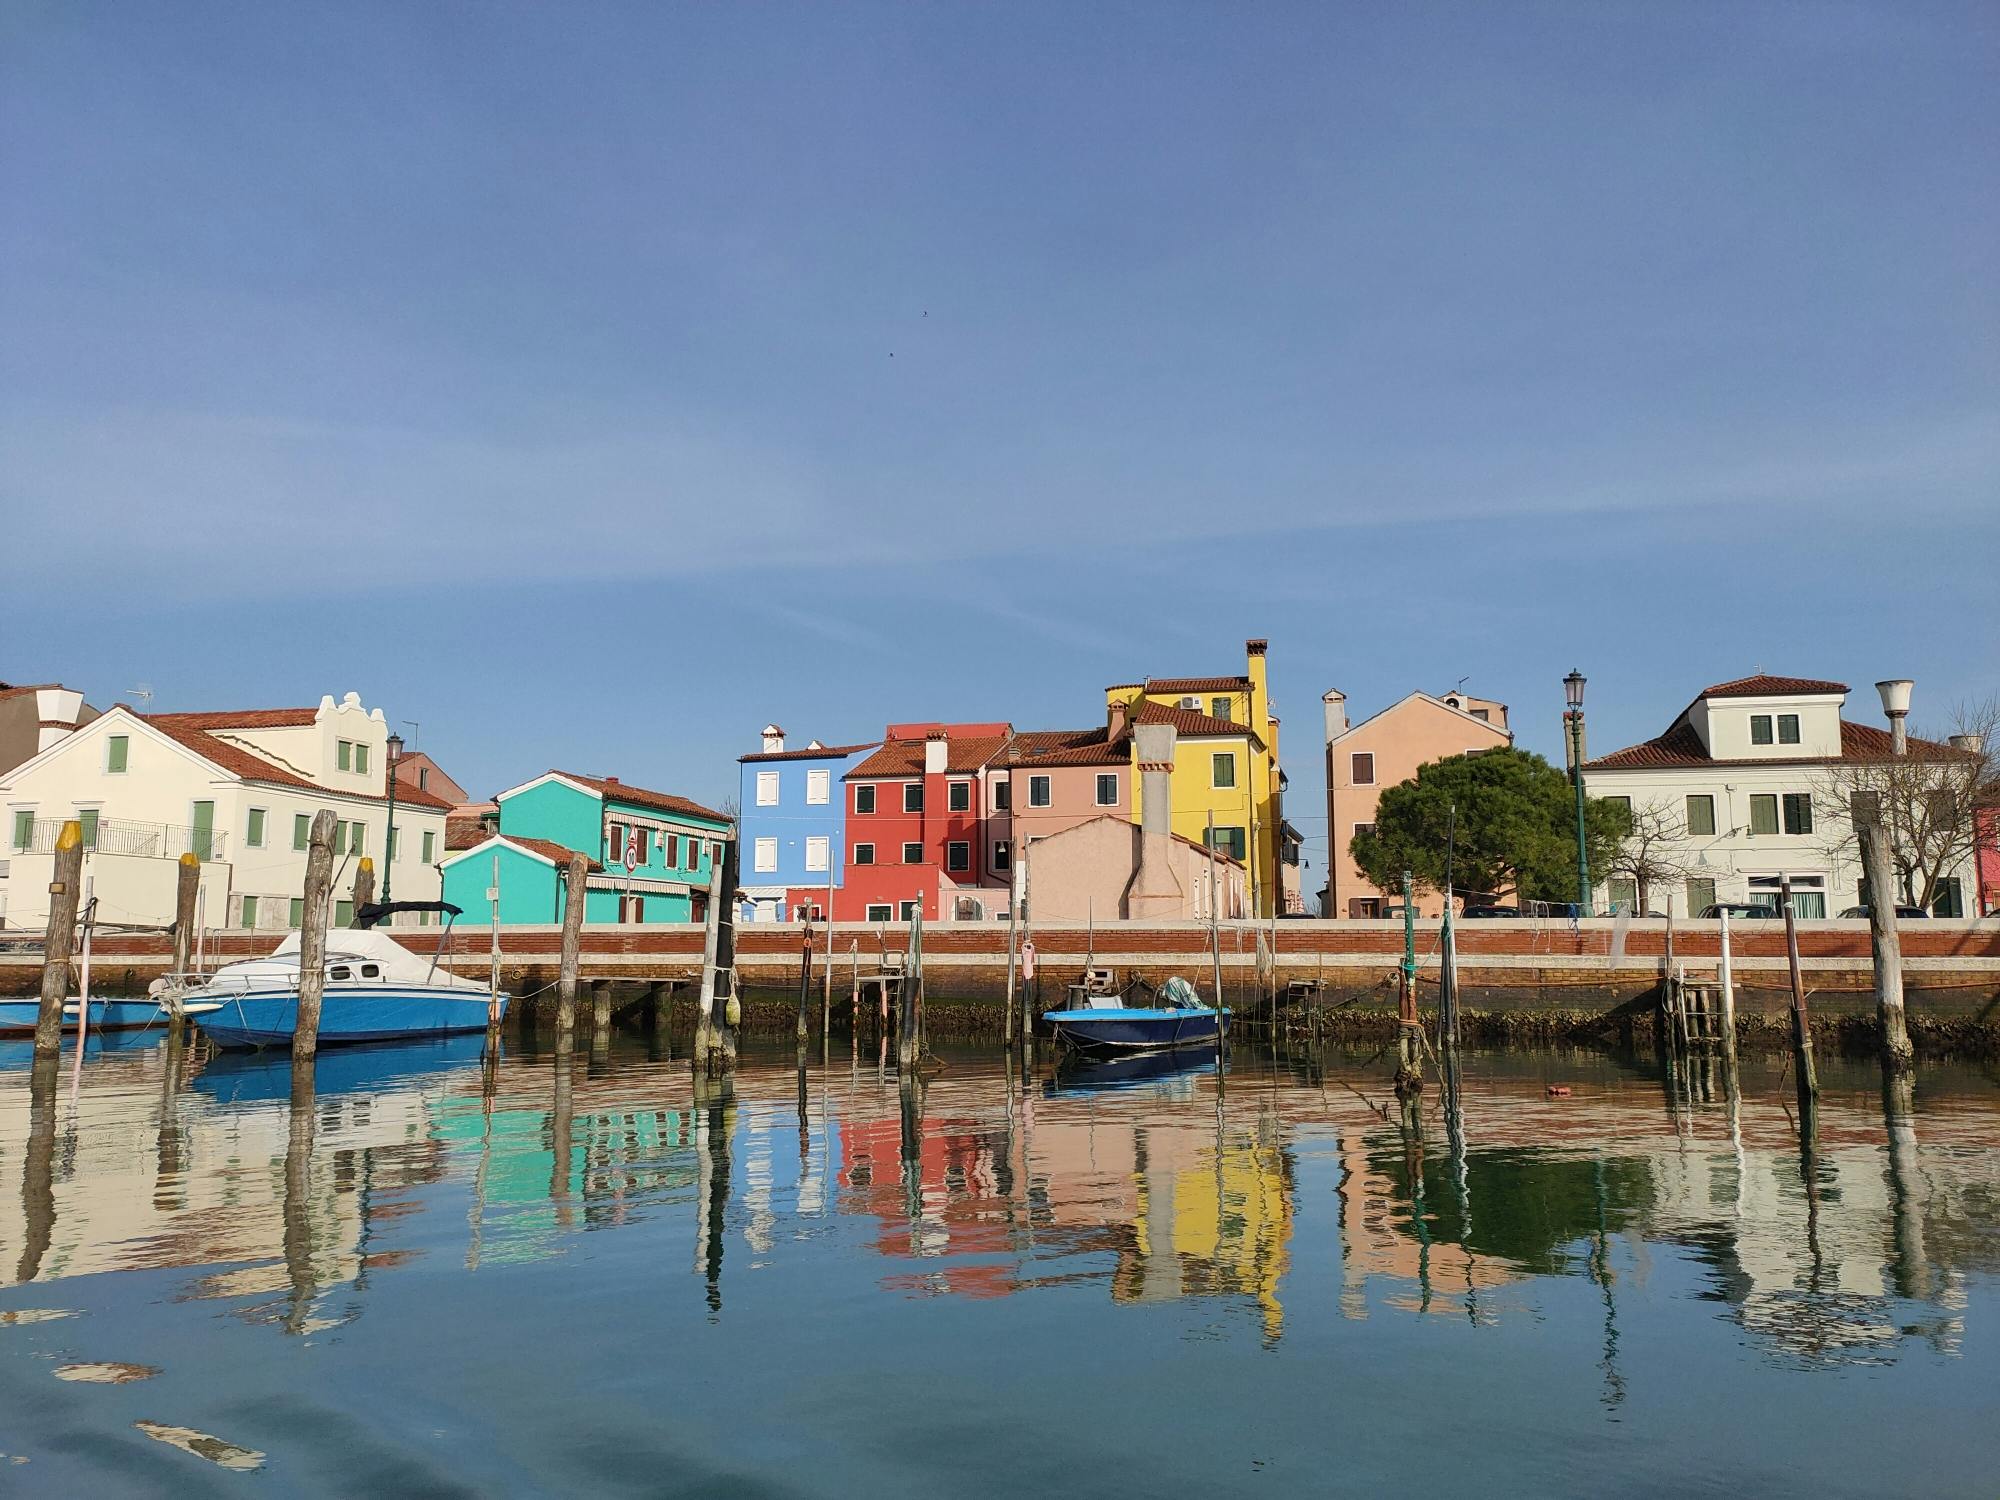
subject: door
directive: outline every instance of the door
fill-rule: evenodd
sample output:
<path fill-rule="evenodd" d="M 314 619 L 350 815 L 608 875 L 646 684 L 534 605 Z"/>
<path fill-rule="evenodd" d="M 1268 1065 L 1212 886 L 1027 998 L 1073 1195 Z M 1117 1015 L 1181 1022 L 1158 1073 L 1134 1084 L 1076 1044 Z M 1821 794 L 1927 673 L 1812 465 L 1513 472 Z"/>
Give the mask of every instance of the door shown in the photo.
<path fill-rule="evenodd" d="M 212 801 L 198 801 L 193 804 L 190 849 L 199 861 L 207 862 L 213 859 L 213 833 L 215 805 Z"/>

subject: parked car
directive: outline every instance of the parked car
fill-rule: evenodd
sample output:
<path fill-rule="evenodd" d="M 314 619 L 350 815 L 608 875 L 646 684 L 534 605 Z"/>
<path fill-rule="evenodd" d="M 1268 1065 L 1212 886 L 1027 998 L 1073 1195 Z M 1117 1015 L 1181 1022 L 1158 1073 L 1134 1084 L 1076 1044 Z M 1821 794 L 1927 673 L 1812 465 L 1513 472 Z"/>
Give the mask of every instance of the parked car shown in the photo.
<path fill-rule="evenodd" d="M 1461 913 L 1464 918 L 1517 918 L 1522 915 L 1517 907 L 1490 905 L 1466 905 Z"/>
<path fill-rule="evenodd" d="M 1932 914 L 1927 910 L 1919 906 L 1898 904 L 1894 908 L 1894 914 L 1899 919 L 1908 919 L 1929 918 Z M 1871 906 L 1863 904 L 1851 907 L 1840 912 L 1839 916 L 1844 919 L 1867 919 L 1871 914 Z"/>
<path fill-rule="evenodd" d="M 1776 905 L 1766 905 L 1758 903 L 1718 903 L 1705 907 L 1699 915 L 1705 919 L 1716 919 L 1726 914 L 1733 919 L 1764 919 L 1781 918 L 1783 914 Z"/>

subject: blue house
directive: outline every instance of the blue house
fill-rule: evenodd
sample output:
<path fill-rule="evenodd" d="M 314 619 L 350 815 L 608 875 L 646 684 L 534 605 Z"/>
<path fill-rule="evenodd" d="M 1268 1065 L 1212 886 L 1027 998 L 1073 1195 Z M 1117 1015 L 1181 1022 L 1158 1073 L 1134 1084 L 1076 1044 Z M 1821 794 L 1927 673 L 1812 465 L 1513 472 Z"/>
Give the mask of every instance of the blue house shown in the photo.
<path fill-rule="evenodd" d="M 566 870 L 573 852 L 587 859 L 585 922 L 653 924 L 704 920 L 712 864 L 732 832 L 728 815 L 679 796 L 634 787 L 617 780 L 552 771 L 497 796 L 497 827 L 470 847 L 453 851 L 442 861 L 443 899 L 464 909 L 460 925 L 488 925 L 492 911 L 488 896 L 497 857 L 500 866 L 498 918 L 501 925 L 560 923 L 563 917 Z"/>
<path fill-rule="evenodd" d="M 762 733 L 763 750 L 740 757 L 740 921 L 779 921 L 826 914 L 827 887 L 842 884 L 846 803 L 842 777 L 880 744 L 825 746 L 816 741 L 801 749 L 787 751 L 783 729 L 769 724 Z"/>

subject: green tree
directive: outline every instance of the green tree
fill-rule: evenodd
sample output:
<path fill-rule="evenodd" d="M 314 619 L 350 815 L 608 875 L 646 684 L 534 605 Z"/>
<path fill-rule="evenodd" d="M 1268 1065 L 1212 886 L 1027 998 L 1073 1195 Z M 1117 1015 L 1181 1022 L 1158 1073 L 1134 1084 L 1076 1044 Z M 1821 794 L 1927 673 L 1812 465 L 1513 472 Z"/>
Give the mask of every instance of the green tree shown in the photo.
<path fill-rule="evenodd" d="M 1354 835 L 1349 851 L 1368 880 L 1384 891 L 1398 890 L 1405 870 L 1425 889 L 1443 892 L 1449 879 L 1457 894 L 1488 899 L 1507 892 L 1528 901 L 1568 902 L 1576 899 L 1574 794 L 1567 774 L 1539 756 L 1509 747 L 1470 756 L 1455 756 L 1420 766 L 1416 776 L 1382 792 L 1373 831 Z M 1586 842 L 1592 870 L 1606 871 L 1630 828 L 1630 813 L 1623 803 L 1594 798 L 1586 801 Z"/>

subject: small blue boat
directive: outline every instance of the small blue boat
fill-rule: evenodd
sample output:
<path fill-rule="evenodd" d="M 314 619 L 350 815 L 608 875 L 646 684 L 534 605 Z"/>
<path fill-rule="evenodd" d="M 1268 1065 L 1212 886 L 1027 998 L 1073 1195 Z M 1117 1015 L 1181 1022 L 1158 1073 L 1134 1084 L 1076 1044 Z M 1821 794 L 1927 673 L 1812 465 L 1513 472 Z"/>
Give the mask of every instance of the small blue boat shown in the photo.
<path fill-rule="evenodd" d="M 1176 977 L 1159 990 L 1152 1005 L 1133 1005 L 1121 994 L 1080 996 L 1078 1003 L 1042 1014 L 1058 1039 L 1082 1052 L 1112 1052 L 1168 1049 L 1216 1044 L 1226 1011 L 1202 1003 L 1191 984 Z"/>
<path fill-rule="evenodd" d="M 166 1017 L 158 1001 L 149 996 L 136 998 L 101 997 L 93 995 L 90 1002 L 90 1033 L 139 1029 L 162 1024 Z M 39 1009 L 39 997 L 0 1000 L 0 1035 L 31 1033 L 35 1030 Z M 65 1001 L 63 1027 L 65 1033 L 76 1030 L 79 1002 L 75 996 Z"/>
<path fill-rule="evenodd" d="M 487 986 L 440 970 L 436 956 L 427 959 L 402 946 L 390 935 L 367 925 L 329 932 L 318 1036 L 319 1044 L 404 1040 L 486 1030 L 491 998 Z M 181 1010 L 221 1047 L 289 1047 L 297 1024 L 301 936 L 294 931 L 267 957 L 224 966 L 205 984 L 181 997 Z M 368 924 L 393 910 L 442 911 L 455 918 L 459 909 L 446 903 L 396 903 L 363 908 L 359 920 Z M 504 1017 L 509 996 L 497 996 L 500 1017 Z"/>
<path fill-rule="evenodd" d="M 1085 1097 L 1095 1093 L 1143 1090 L 1176 1097 L 1188 1091 L 1182 1085 L 1213 1070 L 1217 1060 L 1217 1047 L 1212 1043 L 1173 1049 L 1066 1054 L 1059 1062 L 1046 1086 L 1047 1097 Z"/>

